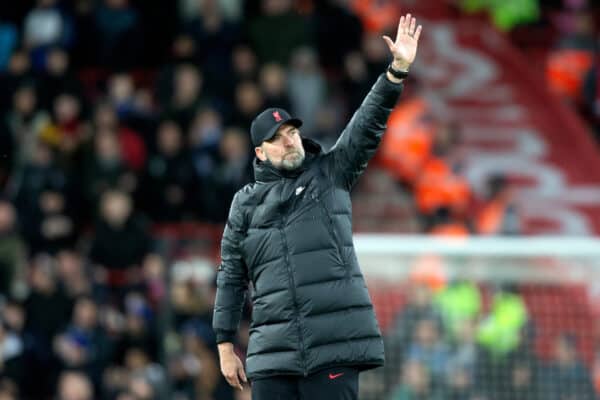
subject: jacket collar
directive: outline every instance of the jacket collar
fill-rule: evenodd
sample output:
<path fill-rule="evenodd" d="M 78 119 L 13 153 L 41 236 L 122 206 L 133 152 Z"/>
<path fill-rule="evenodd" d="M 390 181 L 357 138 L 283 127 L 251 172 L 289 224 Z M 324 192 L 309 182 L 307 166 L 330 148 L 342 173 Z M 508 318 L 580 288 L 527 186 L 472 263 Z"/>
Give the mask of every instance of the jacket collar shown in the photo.
<path fill-rule="evenodd" d="M 282 178 L 295 178 L 304 172 L 316 157 L 322 153 L 322 149 L 320 145 L 311 139 L 306 138 L 302 138 L 302 141 L 305 152 L 305 159 L 301 166 L 294 170 L 287 170 L 275 168 L 268 160 L 264 162 L 255 157 L 253 163 L 255 180 L 258 182 L 266 182 L 278 180 Z"/>

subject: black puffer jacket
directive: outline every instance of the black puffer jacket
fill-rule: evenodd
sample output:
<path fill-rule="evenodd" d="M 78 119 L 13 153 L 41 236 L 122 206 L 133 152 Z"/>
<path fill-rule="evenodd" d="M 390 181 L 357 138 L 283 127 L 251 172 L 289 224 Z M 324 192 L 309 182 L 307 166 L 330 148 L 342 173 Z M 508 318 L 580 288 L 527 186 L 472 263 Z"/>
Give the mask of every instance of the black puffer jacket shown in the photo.
<path fill-rule="evenodd" d="M 383 74 L 375 84 L 333 148 L 325 154 L 315 142 L 303 139 L 307 159 L 298 170 L 292 172 L 275 169 L 270 163 L 254 162 L 256 183 L 245 186 L 234 197 L 222 241 L 222 262 L 219 268 L 217 281 L 218 285 L 213 323 L 218 342 L 231 341 L 239 324 L 245 291 L 250 281 L 253 285 L 253 311 L 246 365 L 247 377 L 253 379 L 275 375 L 306 375 L 331 366 L 354 366 L 362 370 L 384 365 L 384 351 L 380 330 L 374 314 L 372 304 L 353 248 L 350 191 L 375 152 L 385 130 L 388 117 L 400 94 L 403 85 L 391 83 Z"/>

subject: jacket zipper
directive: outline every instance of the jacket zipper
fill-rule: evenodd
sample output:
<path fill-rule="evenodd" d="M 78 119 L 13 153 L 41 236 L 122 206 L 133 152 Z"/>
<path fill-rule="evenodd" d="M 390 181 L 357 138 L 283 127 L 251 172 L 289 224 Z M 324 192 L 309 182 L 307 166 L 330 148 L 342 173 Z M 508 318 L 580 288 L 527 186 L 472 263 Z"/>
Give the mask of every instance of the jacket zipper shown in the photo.
<path fill-rule="evenodd" d="M 287 241 L 283 227 L 279 229 L 282 236 L 285 258 L 284 259 L 289 276 L 293 299 L 294 309 L 296 314 L 297 322 L 298 335 L 300 344 L 301 360 L 303 371 L 303 375 L 306 377 L 308 374 L 306 367 L 306 362 L 305 345 L 301 327 L 301 317 L 297 300 L 296 287 L 293 272 L 290 263 L 288 246 Z M 282 222 L 285 226 L 285 217 Z"/>
<path fill-rule="evenodd" d="M 319 197 L 312 193 L 311 197 L 320 207 L 323 211 L 328 220 L 329 224 L 328 223 L 328 228 L 336 244 L 336 252 L 341 261 L 346 268 L 346 277 L 349 278 L 350 276 L 350 269 L 346 267 L 348 266 L 342 254 L 342 244 L 340 239 L 334 227 L 334 223 L 329 211 L 325 205 L 320 201 Z"/>

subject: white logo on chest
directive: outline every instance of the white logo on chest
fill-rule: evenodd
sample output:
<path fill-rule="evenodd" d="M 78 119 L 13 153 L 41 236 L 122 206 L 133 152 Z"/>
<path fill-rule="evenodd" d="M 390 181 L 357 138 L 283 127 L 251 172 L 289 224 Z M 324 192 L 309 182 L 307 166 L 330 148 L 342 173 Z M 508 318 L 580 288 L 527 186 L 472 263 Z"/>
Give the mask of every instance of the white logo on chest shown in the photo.
<path fill-rule="evenodd" d="M 297 195 L 298 195 L 306 188 L 303 186 L 299 186 L 301 187 L 296 188 L 295 193 Z"/>

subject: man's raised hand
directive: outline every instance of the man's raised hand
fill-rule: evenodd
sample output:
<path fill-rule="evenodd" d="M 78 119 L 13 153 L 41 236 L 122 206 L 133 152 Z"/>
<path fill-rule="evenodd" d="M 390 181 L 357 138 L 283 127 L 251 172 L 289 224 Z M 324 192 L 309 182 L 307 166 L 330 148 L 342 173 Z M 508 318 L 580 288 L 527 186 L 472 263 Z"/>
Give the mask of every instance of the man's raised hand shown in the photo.
<path fill-rule="evenodd" d="M 392 64 L 394 69 L 405 71 L 407 70 L 414 60 L 417 52 L 418 42 L 421 33 L 422 25 L 416 26 L 416 19 L 409 14 L 401 17 L 399 23 L 395 43 L 389 36 L 383 36 L 393 56 L 393 60 Z"/>

